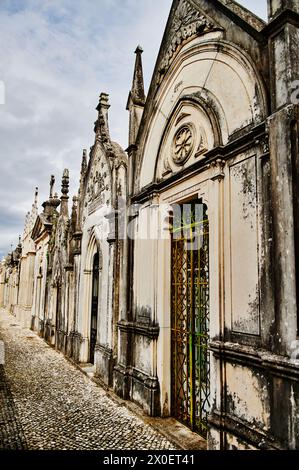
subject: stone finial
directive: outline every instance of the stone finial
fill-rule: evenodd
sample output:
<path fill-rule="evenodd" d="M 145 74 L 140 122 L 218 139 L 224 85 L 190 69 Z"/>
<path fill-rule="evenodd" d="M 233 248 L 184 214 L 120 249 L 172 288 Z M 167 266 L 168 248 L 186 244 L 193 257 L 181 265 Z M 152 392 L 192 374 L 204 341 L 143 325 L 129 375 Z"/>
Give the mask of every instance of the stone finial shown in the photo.
<path fill-rule="evenodd" d="M 65 216 L 68 217 L 68 203 L 69 195 L 68 197 L 69 189 L 69 170 L 65 169 L 63 173 L 62 180 L 61 192 L 62 194 L 60 200 L 61 200 L 60 209 L 60 214 Z"/>
<path fill-rule="evenodd" d="M 21 256 L 22 250 L 21 235 L 19 235 L 19 242 L 16 249 L 17 259 L 19 260 Z"/>
<path fill-rule="evenodd" d="M 130 112 L 129 137 L 129 147 L 135 144 L 140 124 L 142 117 L 146 99 L 145 94 L 144 87 L 144 83 L 142 61 L 142 57 L 143 49 L 138 45 L 135 51 L 136 57 L 132 85 L 128 98 L 126 109 Z"/>
<path fill-rule="evenodd" d="M 36 186 L 35 190 L 34 199 L 34 203 L 33 201 L 31 212 L 29 212 L 28 219 L 28 227 L 27 225 L 28 231 L 32 229 L 35 222 L 36 218 L 38 214 L 38 189 Z"/>
<path fill-rule="evenodd" d="M 138 45 L 135 51 L 135 54 L 140 54 L 138 53 L 142 54 L 143 52 L 143 48 L 139 45 Z"/>
<path fill-rule="evenodd" d="M 62 181 L 62 185 L 61 190 L 63 196 L 67 197 L 69 192 L 69 170 L 67 169 L 65 169 L 63 173 Z"/>
<path fill-rule="evenodd" d="M 34 207 L 36 207 L 37 209 L 38 205 L 38 187 L 36 187 L 35 190 L 34 203 Z"/>
<path fill-rule="evenodd" d="M 72 200 L 73 200 L 72 210 L 71 219 L 71 225 L 73 232 L 75 232 L 77 223 L 77 219 L 78 201 L 78 197 L 75 195 Z"/>
<path fill-rule="evenodd" d="M 53 192 L 55 181 L 55 176 L 53 175 L 51 175 L 50 182 L 50 191 L 49 198 L 52 199 L 53 197 Z"/>
<path fill-rule="evenodd" d="M 108 111 L 110 107 L 109 100 L 109 95 L 106 93 L 101 93 L 99 99 L 99 103 L 96 109 L 98 112 L 98 119 L 95 124 L 95 132 L 98 137 L 104 142 L 109 142 L 110 138 L 109 134 L 109 130 Z"/>
<path fill-rule="evenodd" d="M 127 109 L 129 108 L 129 103 L 131 99 L 134 104 L 144 106 L 145 102 L 144 79 L 143 75 L 142 56 L 143 51 L 142 46 L 138 45 L 135 51 L 136 57 L 133 78 L 132 87 L 129 96 L 128 104 Z"/>
<path fill-rule="evenodd" d="M 58 201 L 57 193 L 53 194 L 54 193 L 55 177 L 54 175 L 51 175 L 50 180 L 50 186 L 49 199 L 44 202 L 43 202 L 42 206 L 44 209 L 44 214 L 50 223 L 52 220 L 53 214 L 55 210 L 56 210 L 60 203 L 59 199 Z"/>
<path fill-rule="evenodd" d="M 27 231 L 29 224 L 30 212 L 29 211 L 26 213 L 25 222 L 25 228 Z"/>
<path fill-rule="evenodd" d="M 109 100 L 109 94 L 102 92 L 100 95 L 99 100 L 99 105 L 97 105 L 103 109 L 107 109 L 107 111 L 110 107 Z"/>
<path fill-rule="evenodd" d="M 87 168 L 87 150 L 85 149 L 84 148 L 83 153 L 81 167 L 81 175 L 85 175 Z"/>

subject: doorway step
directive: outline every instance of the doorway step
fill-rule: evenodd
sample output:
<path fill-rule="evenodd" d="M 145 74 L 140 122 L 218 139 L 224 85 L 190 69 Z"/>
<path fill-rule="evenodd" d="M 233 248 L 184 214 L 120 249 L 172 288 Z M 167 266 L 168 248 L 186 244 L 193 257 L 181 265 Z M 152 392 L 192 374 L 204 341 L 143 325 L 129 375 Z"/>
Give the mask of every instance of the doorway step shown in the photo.
<path fill-rule="evenodd" d="M 95 376 L 96 368 L 94 364 L 90 363 L 81 363 L 80 362 L 79 367 L 88 377 L 92 378 Z"/>

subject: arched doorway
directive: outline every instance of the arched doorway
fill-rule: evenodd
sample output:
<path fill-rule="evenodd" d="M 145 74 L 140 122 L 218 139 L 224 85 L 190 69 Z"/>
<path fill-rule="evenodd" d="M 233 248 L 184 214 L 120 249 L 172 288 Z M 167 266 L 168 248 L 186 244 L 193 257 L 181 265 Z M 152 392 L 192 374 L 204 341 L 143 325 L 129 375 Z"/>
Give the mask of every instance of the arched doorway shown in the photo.
<path fill-rule="evenodd" d="M 207 417 L 210 405 L 209 400 L 210 393 L 209 378 L 210 373 L 208 347 L 209 323 L 209 224 L 207 206 L 199 199 L 174 208 L 171 250 L 171 350 L 172 363 L 171 384 L 172 394 L 171 401 L 172 415 L 177 419 L 204 437 L 207 435 Z"/>
<path fill-rule="evenodd" d="M 61 285 L 58 281 L 56 288 L 56 330 L 58 333 L 61 329 L 62 325 L 62 316 L 61 290 Z"/>
<path fill-rule="evenodd" d="M 97 340 L 97 332 L 98 314 L 99 292 L 99 253 L 97 252 L 94 256 L 93 260 L 92 283 L 92 290 L 91 313 L 91 319 L 90 342 L 90 346 L 89 357 L 90 363 L 94 363 L 94 358 L 95 348 Z"/>
<path fill-rule="evenodd" d="M 55 329 L 55 333 L 54 342 L 55 346 L 58 350 L 62 350 L 61 339 L 61 333 L 63 329 L 62 306 L 62 284 L 61 279 L 59 276 L 54 282 L 54 301 Z"/>

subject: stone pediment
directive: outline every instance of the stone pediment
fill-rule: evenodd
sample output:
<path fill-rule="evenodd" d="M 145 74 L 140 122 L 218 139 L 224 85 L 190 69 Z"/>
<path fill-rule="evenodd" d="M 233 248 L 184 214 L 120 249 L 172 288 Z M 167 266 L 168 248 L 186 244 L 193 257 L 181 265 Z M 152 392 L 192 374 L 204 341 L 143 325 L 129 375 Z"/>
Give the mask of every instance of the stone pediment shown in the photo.
<path fill-rule="evenodd" d="M 222 28 L 212 19 L 196 7 L 194 5 L 190 0 L 182 0 L 178 5 L 177 9 L 174 12 L 172 20 L 169 26 L 170 35 L 166 38 L 166 45 L 165 49 L 166 51 L 158 69 L 159 73 L 157 81 L 158 85 L 162 81 L 163 77 L 170 66 L 178 49 L 189 39 L 193 37 L 199 36 L 212 31 L 222 30 Z"/>
<path fill-rule="evenodd" d="M 207 152 L 212 149 L 219 140 L 217 133 L 215 122 L 212 118 L 212 110 L 205 109 L 197 98 L 197 94 L 183 96 L 169 117 L 163 135 L 156 165 L 155 177 L 157 181 L 162 181 L 192 165 L 198 161 L 204 159 Z"/>
<path fill-rule="evenodd" d="M 86 218 L 100 208 L 110 204 L 112 198 L 111 179 L 111 173 L 110 162 L 105 153 L 105 152 L 100 144 L 96 143 L 96 144 L 92 151 L 91 160 L 91 165 L 88 173 L 86 185 L 84 207 L 83 222 L 85 222 Z"/>
<path fill-rule="evenodd" d="M 38 215 L 38 216 L 36 219 L 34 226 L 32 230 L 31 238 L 35 241 L 42 235 L 45 231 L 49 233 L 51 231 L 52 225 L 52 224 L 46 221 L 42 216 L 43 215 Z"/>

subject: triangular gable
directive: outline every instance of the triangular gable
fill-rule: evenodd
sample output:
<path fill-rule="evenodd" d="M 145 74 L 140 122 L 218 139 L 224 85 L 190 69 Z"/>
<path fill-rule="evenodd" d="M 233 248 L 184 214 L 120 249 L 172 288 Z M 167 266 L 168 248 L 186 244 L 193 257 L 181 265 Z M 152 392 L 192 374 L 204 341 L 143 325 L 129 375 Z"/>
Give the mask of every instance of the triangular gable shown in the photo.
<path fill-rule="evenodd" d="M 241 46 L 246 46 L 250 37 L 259 44 L 264 44 L 265 40 L 262 30 L 266 27 L 266 23 L 244 7 L 232 0 L 174 0 L 171 9 L 165 30 L 152 78 L 138 135 L 137 144 L 140 139 L 144 123 L 147 121 L 147 117 L 150 113 L 153 99 L 164 77 L 171 65 L 174 59 L 186 42 L 193 37 L 199 36 L 214 31 L 224 31 L 225 35 L 229 36 L 231 30 L 237 27 L 238 33 L 238 40 Z"/>
<path fill-rule="evenodd" d="M 41 236 L 44 231 L 50 232 L 49 231 L 51 230 L 52 224 L 48 222 L 46 222 L 42 219 L 41 215 L 38 215 L 35 222 L 33 229 L 32 228 L 31 238 L 35 241 Z"/>
<path fill-rule="evenodd" d="M 242 110 L 250 110 L 244 118 L 241 126 L 246 127 L 250 122 L 259 122 L 259 116 L 263 117 L 266 104 L 263 83 L 265 71 L 263 58 L 267 44 L 266 29 L 266 24 L 236 2 L 227 0 L 174 0 L 171 9 L 159 52 L 135 143 L 136 147 L 135 169 L 136 173 L 136 187 L 149 184 L 147 176 L 141 184 L 139 180 L 145 155 L 150 155 L 145 143 L 151 134 L 149 127 L 153 119 L 157 117 L 157 112 L 165 98 L 168 85 L 171 81 L 172 71 L 175 75 L 175 67 L 179 62 L 179 55 L 188 49 L 188 43 L 190 43 L 190 49 L 195 45 L 207 46 L 211 43 L 217 52 L 217 42 L 219 42 L 219 56 L 225 46 L 235 48 L 241 55 L 244 50 L 244 60 L 249 68 L 254 68 L 259 88 L 259 98 L 261 102 L 255 121 L 253 119 L 251 104 L 256 101 L 257 87 L 250 81 L 250 104 L 248 100 L 249 94 L 243 94 L 244 100 Z M 226 138 L 230 137 L 240 129 L 239 121 L 232 119 L 231 130 L 226 129 Z M 173 88 L 173 96 L 168 101 L 174 104 L 174 96 L 177 88 Z M 176 86 L 185 85 L 184 82 L 178 82 Z M 190 85 L 196 86 L 196 78 Z M 167 111 L 163 116 L 168 116 Z M 227 110 L 230 104 L 227 102 Z M 155 146 L 155 152 L 159 151 Z"/>
<path fill-rule="evenodd" d="M 165 50 L 163 58 L 159 65 L 158 71 L 159 73 L 158 83 L 162 81 L 164 75 L 170 66 L 173 59 L 177 52 L 189 38 L 202 35 L 212 31 L 222 30 L 220 24 L 214 19 L 199 9 L 189 0 L 181 0 L 177 3 L 177 7 L 173 9 L 171 17 L 168 27 L 167 26 L 168 34 L 164 38 L 165 42 L 164 46 Z"/>

